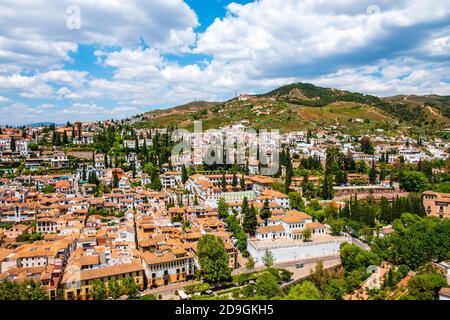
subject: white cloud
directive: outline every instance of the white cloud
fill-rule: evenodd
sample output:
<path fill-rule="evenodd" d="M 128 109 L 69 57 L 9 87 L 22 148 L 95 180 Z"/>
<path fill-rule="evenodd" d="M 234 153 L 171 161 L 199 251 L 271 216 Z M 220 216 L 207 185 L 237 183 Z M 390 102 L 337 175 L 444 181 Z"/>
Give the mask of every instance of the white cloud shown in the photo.
<path fill-rule="evenodd" d="M 19 74 L 12 74 L 14 75 L 6 76 L 0 76 L 0 89 L 23 89 L 28 87 L 35 82 L 35 77 L 33 77 L 23 76 Z"/>
<path fill-rule="evenodd" d="M 43 73 L 39 74 L 38 78 L 46 82 L 51 82 L 59 84 L 66 84 L 75 86 L 79 86 L 83 84 L 89 72 L 82 71 L 68 70 L 54 70 Z"/>
<path fill-rule="evenodd" d="M 221 60 L 248 66 L 255 77 L 271 73 L 296 73 L 301 75 L 303 67 L 315 63 L 320 64 L 321 59 L 327 59 L 341 55 L 366 54 L 389 36 L 394 30 L 423 23 L 441 21 L 450 17 L 450 2 L 443 0 L 427 1 L 423 0 L 388 2 L 383 0 L 377 8 L 372 0 L 310 1 L 286 0 L 263 0 L 243 5 L 232 3 L 228 6 L 228 15 L 222 19 L 217 19 L 200 37 L 194 52 L 212 54 L 216 60 Z M 339 60 L 335 58 L 335 64 L 339 65 Z M 396 50 L 394 46 L 389 50 Z"/>
<path fill-rule="evenodd" d="M 433 64 L 425 63 L 412 59 L 398 59 L 393 61 L 389 60 L 384 60 L 367 72 L 364 67 L 342 69 L 335 73 L 315 78 L 304 79 L 304 81 L 312 82 L 318 85 L 328 87 L 333 87 L 346 90 L 360 92 L 382 96 L 387 96 L 399 94 L 430 94 L 431 92 L 435 94 L 446 95 L 450 92 L 450 83 L 442 81 L 446 78 L 450 67 L 450 63 L 446 62 Z"/>
<path fill-rule="evenodd" d="M 148 1 L 130 0 L 126 1 L 112 0 L 79 0 L 75 2 L 68 0 L 53 1 L 49 0 L 3 0 L 0 6 L 0 62 L 5 62 L 22 67 L 32 68 L 58 65 L 63 60 L 69 60 L 68 52 L 76 50 L 78 43 L 100 43 L 119 46 L 132 46 L 140 42 L 141 37 L 153 46 L 165 51 L 176 52 L 184 49 L 195 42 L 195 35 L 193 28 L 198 25 L 197 17 L 194 11 L 181 0 L 154 0 Z M 80 8 L 80 29 L 67 29 L 68 20 L 76 17 L 71 13 L 67 14 L 67 9 L 74 4 Z"/>

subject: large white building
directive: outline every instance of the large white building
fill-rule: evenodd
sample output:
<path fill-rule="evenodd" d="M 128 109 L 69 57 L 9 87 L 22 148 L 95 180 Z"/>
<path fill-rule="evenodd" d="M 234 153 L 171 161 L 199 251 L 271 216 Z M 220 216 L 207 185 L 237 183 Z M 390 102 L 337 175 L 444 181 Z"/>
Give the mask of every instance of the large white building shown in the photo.
<path fill-rule="evenodd" d="M 334 256 L 339 254 L 340 244 L 344 242 L 351 242 L 351 238 L 343 237 L 337 237 L 327 234 L 327 230 L 326 226 L 318 222 L 313 222 L 312 217 L 300 211 L 292 210 L 290 211 L 276 214 L 269 218 L 267 223 L 261 222 L 255 233 L 255 237 L 248 240 L 247 249 L 252 257 L 254 258 L 257 265 L 262 265 L 265 252 L 268 249 L 273 255 L 276 263 L 281 263 L 300 260 L 330 256 Z M 311 239 L 306 242 L 303 238 L 303 233 L 305 229 L 311 229 Z"/>
<path fill-rule="evenodd" d="M 331 256 L 337 256 L 339 253 L 340 245 L 345 242 L 351 242 L 351 238 L 347 237 L 335 237 L 329 236 L 328 239 L 318 240 L 314 240 L 311 242 L 304 242 L 300 240 L 287 240 L 283 239 L 271 240 L 249 239 L 247 245 L 247 249 L 249 253 L 254 259 L 257 266 L 261 266 L 263 263 L 263 257 L 267 249 L 273 254 L 275 264 L 298 261 L 315 258 L 319 258 Z"/>

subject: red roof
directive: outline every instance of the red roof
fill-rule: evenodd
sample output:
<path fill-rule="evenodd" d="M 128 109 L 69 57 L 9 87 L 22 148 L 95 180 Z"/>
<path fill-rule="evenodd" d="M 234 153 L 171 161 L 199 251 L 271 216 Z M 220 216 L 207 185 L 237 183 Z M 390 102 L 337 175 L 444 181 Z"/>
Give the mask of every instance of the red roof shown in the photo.
<path fill-rule="evenodd" d="M 55 183 L 55 188 L 60 189 L 69 189 L 70 187 L 70 182 L 66 180 L 60 180 Z"/>

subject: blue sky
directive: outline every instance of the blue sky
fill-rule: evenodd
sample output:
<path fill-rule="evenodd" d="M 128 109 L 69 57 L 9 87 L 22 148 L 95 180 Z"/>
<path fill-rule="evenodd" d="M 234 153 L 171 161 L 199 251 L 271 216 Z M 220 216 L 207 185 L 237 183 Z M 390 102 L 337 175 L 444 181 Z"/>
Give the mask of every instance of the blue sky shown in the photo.
<path fill-rule="evenodd" d="M 0 124 L 22 124 L 45 121 L 62 123 L 66 121 L 123 118 L 157 108 L 169 107 L 194 100 L 220 101 L 232 97 L 236 93 L 261 93 L 282 85 L 297 81 L 310 82 L 318 85 L 384 96 L 399 94 L 450 94 L 450 2 L 445 0 L 337 0 L 332 2 L 324 0 L 261 0 L 257 1 L 201 0 L 135 0 L 111 2 L 86 0 L 68 1 L 3 0 L 0 6 Z"/>

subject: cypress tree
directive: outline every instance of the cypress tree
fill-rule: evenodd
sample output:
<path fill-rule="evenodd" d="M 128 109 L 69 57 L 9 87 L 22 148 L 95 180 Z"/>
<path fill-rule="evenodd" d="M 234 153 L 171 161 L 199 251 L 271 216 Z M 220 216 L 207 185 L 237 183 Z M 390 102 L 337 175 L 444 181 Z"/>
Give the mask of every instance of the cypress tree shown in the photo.
<path fill-rule="evenodd" d="M 236 188 L 238 184 L 237 178 L 236 174 L 233 174 L 232 183 L 233 188 Z"/>
<path fill-rule="evenodd" d="M 11 137 L 10 143 L 10 147 L 11 151 L 15 152 L 16 150 L 16 145 L 15 138 L 13 137 Z"/>
<path fill-rule="evenodd" d="M 181 178 L 184 185 L 188 179 L 188 174 L 187 169 L 184 163 L 182 166 L 181 174 Z"/>
<path fill-rule="evenodd" d="M 226 185 L 227 187 L 225 172 L 223 172 L 221 182 L 222 191 L 226 191 Z"/>
<path fill-rule="evenodd" d="M 260 217 L 265 220 L 265 224 L 267 225 L 267 221 L 269 217 L 270 219 L 271 213 L 269 205 L 269 202 L 267 198 L 264 202 L 263 206 L 260 211 Z"/>
<path fill-rule="evenodd" d="M 67 145 L 68 143 L 68 138 L 66 130 L 64 130 L 63 135 L 63 139 L 62 141 L 63 145 Z"/>
<path fill-rule="evenodd" d="M 243 226 L 243 231 L 250 234 L 252 236 L 256 235 L 255 234 L 257 222 L 256 211 L 252 203 L 250 207 L 251 208 L 248 208 L 246 217 L 245 215 L 244 217 Z"/>
<path fill-rule="evenodd" d="M 245 182 L 245 178 L 243 174 L 240 179 L 240 186 L 242 191 L 244 191 L 246 189 Z"/>
<path fill-rule="evenodd" d="M 375 184 L 377 179 L 377 173 L 378 173 L 375 166 L 375 162 L 373 161 L 372 160 L 372 165 L 371 169 L 369 173 L 369 181 L 371 184 Z"/>

